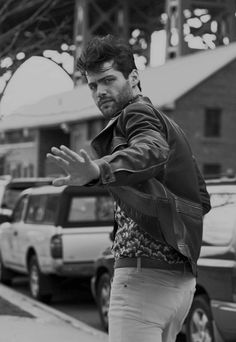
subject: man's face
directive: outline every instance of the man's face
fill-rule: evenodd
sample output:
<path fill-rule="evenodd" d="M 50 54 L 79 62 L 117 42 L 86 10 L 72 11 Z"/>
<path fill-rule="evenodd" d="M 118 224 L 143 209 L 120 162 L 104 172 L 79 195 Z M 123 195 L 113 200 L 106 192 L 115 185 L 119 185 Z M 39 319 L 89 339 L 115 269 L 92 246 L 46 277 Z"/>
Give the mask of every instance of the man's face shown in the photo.
<path fill-rule="evenodd" d="M 92 96 L 97 106 L 100 110 L 106 119 L 111 119 L 115 113 L 121 110 L 133 97 L 133 92 L 132 83 L 129 76 L 126 80 L 124 76 L 120 71 L 115 70 L 113 66 L 113 61 L 109 61 L 102 64 L 101 69 L 97 72 L 88 72 L 87 75 L 88 84 L 92 93 Z"/>

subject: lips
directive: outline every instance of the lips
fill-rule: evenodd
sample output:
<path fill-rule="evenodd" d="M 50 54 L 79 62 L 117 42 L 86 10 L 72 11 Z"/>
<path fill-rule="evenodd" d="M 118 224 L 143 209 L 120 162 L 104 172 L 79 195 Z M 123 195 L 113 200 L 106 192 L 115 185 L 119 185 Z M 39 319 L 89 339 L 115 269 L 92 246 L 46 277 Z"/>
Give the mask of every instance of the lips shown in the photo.
<path fill-rule="evenodd" d="M 99 106 L 102 106 L 112 101 L 112 99 L 105 99 L 107 100 L 103 100 L 99 101 Z"/>

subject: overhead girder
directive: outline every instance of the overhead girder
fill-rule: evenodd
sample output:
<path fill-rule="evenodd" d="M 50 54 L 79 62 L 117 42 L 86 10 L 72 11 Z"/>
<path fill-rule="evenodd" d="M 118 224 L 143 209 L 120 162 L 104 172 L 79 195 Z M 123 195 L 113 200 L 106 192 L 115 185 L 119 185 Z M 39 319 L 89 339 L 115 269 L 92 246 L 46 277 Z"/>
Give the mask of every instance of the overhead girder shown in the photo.
<path fill-rule="evenodd" d="M 168 18 L 166 22 L 167 42 L 166 58 L 172 58 L 197 51 L 197 49 L 189 46 L 187 34 L 185 33 L 186 25 L 188 25 L 189 20 L 199 18 L 200 22 L 199 28 L 189 25 L 188 29 L 190 34 L 201 39 L 202 39 L 202 48 L 208 48 L 207 43 L 204 39 L 208 33 L 214 37 L 213 42 L 210 42 L 210 48 L 214 48 L 215 46 L 229 43 L 236 40 L 236 20 L 235 16 L 236 8 L 236 1 L 234 0 L 175 0 L 166 0 L 166 11 Z M 205 21 L 201 20 L 201 15 L 196 15 L 196 10 L 206 10 L 210 20 Z M 218 26 L 216 30 L 212 30 L 212 23 L 214 23 Z M 186 14 L 185 10 L 189 11 L 187 16 Z"/>
<path fill-rule="evenodd" d="M 75 19 L 74 34 L 76 47 L 75 60 L 79 56 L 83 48 L 92 36 L 97 35 L 104 35 L 110 33 L 116 36 L 119 36 L 129 43 L 132 36 L 132 32 L 138 29 L 140 33 L 136 35 L 133 45 L 134 52 L 139 53 L 139 39 L 145 39 L 146 49 L 141 49 L 143 54 L 146 58 L 148 64 L 150 56 L 150 48 L 151 34 L 155 31 L 163 29 L 163 24 L 160 19 L 162 13 L 164 12 L 165 4 L 164 0 L 159 1 L 153 0 L 112 0 L 76 0 Z M 80 76 L 75 70 L 75 79 Z"/>

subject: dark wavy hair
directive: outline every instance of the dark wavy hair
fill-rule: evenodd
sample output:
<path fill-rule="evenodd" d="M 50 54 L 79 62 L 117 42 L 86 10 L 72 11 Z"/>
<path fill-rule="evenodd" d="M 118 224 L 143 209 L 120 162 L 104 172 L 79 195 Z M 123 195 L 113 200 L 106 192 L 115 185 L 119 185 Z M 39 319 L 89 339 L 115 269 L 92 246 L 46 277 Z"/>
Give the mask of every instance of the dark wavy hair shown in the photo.
<path fill-rule="evenodd" d="M 109 34 L 103 37 L 96 36 L 91 39 L 88 43 L 85 49 L 77 61 L 77 67 L 81 74 L 86 77 L 87 72 L 99 72 L 103 63 L 107 62 L 112 60 L 114 62 L 113 67 L 117 70 L 121 72 L 124 76 L 127 79 L 132 70 L 137 68 L 135 64 L 134 58 L 132 50 L 130 46 L 114 36 Z M 140 82 L 138 85 L 140 90 L 141 90 Z"/>

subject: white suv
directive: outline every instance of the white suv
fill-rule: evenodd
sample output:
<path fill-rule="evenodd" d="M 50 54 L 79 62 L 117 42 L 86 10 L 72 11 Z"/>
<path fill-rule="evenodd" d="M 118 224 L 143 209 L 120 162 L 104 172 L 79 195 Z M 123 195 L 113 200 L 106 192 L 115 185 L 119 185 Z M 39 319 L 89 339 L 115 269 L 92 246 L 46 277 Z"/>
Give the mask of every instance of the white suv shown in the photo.
<path fill-rule="evenodd" d="M 4 283 L 10 283 L 15 273 L 28 274 L 31 294 L 34 298 L 44 301 L 49 301 L 53 293 L 53 276 L 68 277 L 92 277 L 94 270 L 94 261 L 109 242 L 109 235 L 112 231 L 113 221 L 113 202 L 106 190 L 100 188 L 88 187 L 64 186 L 59 188 L 52 186 L 42 186 L 44 187 L 27 189 L 21 195 L 8 222 L 3 223 L 0 227 L 0 281 Z"/>

